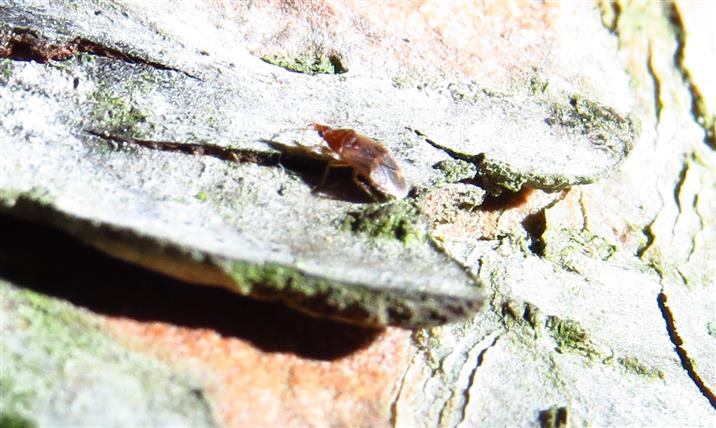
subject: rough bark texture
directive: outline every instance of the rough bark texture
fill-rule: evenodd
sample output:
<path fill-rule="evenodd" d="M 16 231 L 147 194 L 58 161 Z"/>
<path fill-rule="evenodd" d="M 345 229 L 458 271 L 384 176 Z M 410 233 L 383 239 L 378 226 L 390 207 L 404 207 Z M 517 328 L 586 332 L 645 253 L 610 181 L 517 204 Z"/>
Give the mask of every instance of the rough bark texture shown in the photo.
<path fill-rule="evenodd" d="M 0 422 L 1 426 L 285 426 L 714 425 L 716 421 L 716 297 L 716 168 L 712 71 L 714 64 L 713 7 L 698 3 L 488 3 L 404 2 L 386 5 L 363 2 L 264 2 L 0 1 Z M 354 128 L 383 142 L 396 156 L 413 188 L 406 200 L 374 202 L 360 192 L 347 173 L 333 172 L 328 187 L 315 191 L 328 158 L 312 146 L 322 141 L 301 129 L 313 121 Z"/>

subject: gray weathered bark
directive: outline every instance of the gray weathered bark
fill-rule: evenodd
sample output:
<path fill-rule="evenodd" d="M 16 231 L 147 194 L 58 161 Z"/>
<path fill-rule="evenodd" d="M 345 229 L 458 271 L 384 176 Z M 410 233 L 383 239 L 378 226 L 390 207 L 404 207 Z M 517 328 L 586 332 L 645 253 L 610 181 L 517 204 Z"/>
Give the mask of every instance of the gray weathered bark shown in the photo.
<path fill-rule="evenodd" d="M 464 20 L 473 51 L 457 44 L 426 5 L 410 16 L 429 16 L 434 33 L 425 38 L 411 26 L 395 34 L 366 3 L 275 4 L 111 1 L 0 1 L 0 208 L 11 239 L 0 248 L 1 326 L 0 417 L 9 423 L 49 425 L 357 425 L 438 426 L 606 424 L 712 425 L 716 420 L 716 321 L 714 317 L 716 175 L 713 136 L 713 97 L 701 76 L 700 23 L 690 4 L 627 4 L 523 6 L 529 17 L 508 16 L 505 33 L 492 29 L 505 10 L 452 5 L 476 20 Z M 276 300 L 311 315 L 341 320 L 342 324 L 289 315 L 284 306 L 236 299 L 197 287 L 186 295 L 217 307 L 192 311 L 200 326 L 173 316 L 159 319 L 136 316 L 142 295 L 127 296 L 128 317 L 77 296 L 70 284 L 53 278 L 47 254 L 39 250 L 37 275 L 21 237 L 34 228 L 11 217 L 47 224 L 115 257 L 196 284 L 219 286 L 252 298 Z M 327 187 L 316 192 L 327 158 L 309 145 L 323 143 L 301 127 L 315 121 L 354 128 L 383 142 L 401 163 L 413 190 L 405 200 L 376 202 L 359 192 L 347 174 L 333 173 Z M 183 295 L 185 285 L 119 264 L 117 278 L 101 279 L 109 296 L 135 279 L 151 287 L 168 281 L 167 300 Z M 248 327 L 228 330 L 210 314 L 224 308 Z M 295 332 L 277 340 L 260 324 Z M 77 248 L 77 253 L 107 267 L 115 263 Z"/>

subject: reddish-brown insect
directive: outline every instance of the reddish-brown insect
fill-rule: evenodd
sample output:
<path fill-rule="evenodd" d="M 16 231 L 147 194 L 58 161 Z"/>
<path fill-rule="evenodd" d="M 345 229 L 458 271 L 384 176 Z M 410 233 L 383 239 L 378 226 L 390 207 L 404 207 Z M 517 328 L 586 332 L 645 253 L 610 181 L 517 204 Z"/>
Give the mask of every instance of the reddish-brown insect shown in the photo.
<path fill-rule="evenodd" d="M 339 161 L 330 163 L 323 178 L 324 182 L 330 166 L 347 166 L 352 168 L 354 182 L 366 192 L 373 195 L 369 188 L 357 178 L 361 175 L 371 186 L 387 197 L 402 199 L 406 197 L 409 188 L 403 173 L 398 163 L 386 147 L 372 139 L 351 129 L 335 129 L 325 125 L 314 123 L 310 125 L 326 142 L 331 151 L 338 155 Z"/>

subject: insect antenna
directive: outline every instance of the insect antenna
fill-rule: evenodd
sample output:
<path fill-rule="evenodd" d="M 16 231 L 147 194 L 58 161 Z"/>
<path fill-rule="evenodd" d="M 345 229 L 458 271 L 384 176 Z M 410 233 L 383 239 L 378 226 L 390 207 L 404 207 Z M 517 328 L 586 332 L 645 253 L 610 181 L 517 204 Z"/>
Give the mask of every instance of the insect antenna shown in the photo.
<path fill-rule="evenodd" d="M 304 127 L 297 127 L 285 128 L 278 130 L 273 134 L 272 133 L 271 140 L 272 140 L 276 138 L 285 133 L 286 133 L 294 131 L 301 131 L 305 133 L 305 131 L 311 126 L 308 126 Z"/>

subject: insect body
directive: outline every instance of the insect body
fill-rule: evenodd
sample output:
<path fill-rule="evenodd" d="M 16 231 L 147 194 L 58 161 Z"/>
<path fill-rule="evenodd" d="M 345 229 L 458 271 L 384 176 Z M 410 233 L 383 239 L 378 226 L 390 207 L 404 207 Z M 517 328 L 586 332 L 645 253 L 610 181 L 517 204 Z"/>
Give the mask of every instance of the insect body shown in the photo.
<path fill-rule="evenodd" d="M 310 126 L 324 139 L 332 151 L 338 155 L 339 161 L 328 165 L 330 166 L 350 166 L 353 170 L 353 179 L 356 184 L 372 196 L 372 192 L 356 176 L 361 176 L 374 188 L 387 197 L 402 199 L 406 197 L 409 188 L 403 173 L 397 162 L 387 148 L 374 140 L 351 129 L 335 129 L 325 125 L 315 123 Z M 328 171 L 327 167 L 324 181 Z"/>

